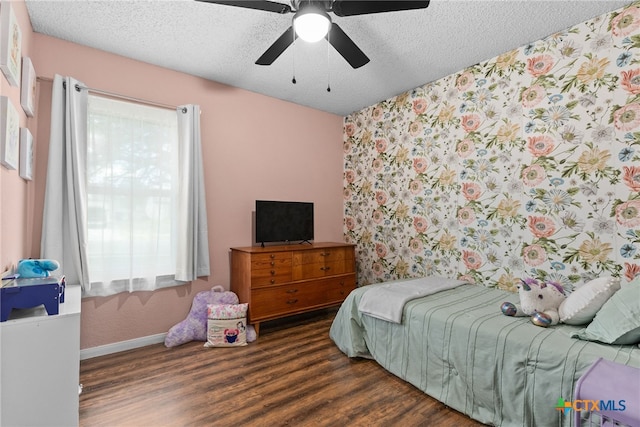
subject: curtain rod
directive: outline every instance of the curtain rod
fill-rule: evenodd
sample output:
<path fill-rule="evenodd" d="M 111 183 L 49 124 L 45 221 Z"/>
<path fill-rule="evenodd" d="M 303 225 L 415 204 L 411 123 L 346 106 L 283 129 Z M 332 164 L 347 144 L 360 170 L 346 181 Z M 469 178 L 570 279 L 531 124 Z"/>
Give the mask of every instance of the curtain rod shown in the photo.
<path fill-rule="evenodd" d="M 154 106 L 167 109 L 174 110 L 178 109 L 178 106 L 160 103 L 144 99 L 132 97 L 116 93 L 93 88 L 85 86 L 77 86 L 81 89 L 84 89 L 90 92 L 103 95 L 114 98 L 121 99 L 138 103 L 143 104 Z M 37 80 L 49 82 L 53 82 L 53 78 L 43 77 L 37 77 Z M 184 113 L 186 109 L 183 106 L 182 110 Z"/>

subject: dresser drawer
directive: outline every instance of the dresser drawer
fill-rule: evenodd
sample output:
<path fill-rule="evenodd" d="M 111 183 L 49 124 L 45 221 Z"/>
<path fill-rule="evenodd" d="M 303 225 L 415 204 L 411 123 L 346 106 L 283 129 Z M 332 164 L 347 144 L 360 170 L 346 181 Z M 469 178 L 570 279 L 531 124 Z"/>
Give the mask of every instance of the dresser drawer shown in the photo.
<path fill-rule="evenodd" d="M 356 279 L 355 274 L 344 275 L 346 276 L 325 279 L 326 285 L 326 291 L 325 295 L 327 303 L 340 303 L 348 296 L 350 292 L 356 288 Z"/>
<path fill-rule="evenodd" d="M 355 274 L 342 277 L 334 277 L 326 279 L 272 287 L 255 289 L 251 291 L 250 322 L 260 321 L 265 319 L 279 317 L 280 315 L 306 311 L 312 309 L 326 307 L 340 303 L 355 286 Z"/>
<path fill-rule="evenodd" d="M 310 302 L 314 303 L 313 297 L 314 291 L 310 286 L 302 284 L 296 284 L 292 285 L 287 285 L 255 289 L 251 291 L 250 322 L 253 322 L 270 318 L 274 318 L 284 314 L 292 314 L 303 310 L 308 307 Z"/>
<path fill-rule="evenodd" d="M 300 251 L 293 254 L 293 260 L 294 266 L 305 264 L 311 264 L 343 261 L 349 259 L 353 259 L 353 250 L 350 248 L 326 248 L 314 250 Z"/>
<path fill-rule="evenodd" d="M 292 276 L 293 280 L 301 280 L 325 277 L 340 274 L 350 273 L 354 272 L 354 265 L 353 260 L 348 260 L 345 259 L 341 260 L 322 263 L 315 263 L 295 265 L 292 270 Z"/>
<path fill-rule="evenodd" d="M 291 267 L 292 259 L 291 252 L 273 252 L 275 253 L 253 254 L 251 257 L 251 269 L 263 269 L 277 267 Z"/>
<path fill-rule="evenodd" d="M 292 278 L 291 266 L 262 269 L 252 269 L 251 274 L 251 287 L 253 288 L 257 287 L 278 285 L 291 282 Z"/>

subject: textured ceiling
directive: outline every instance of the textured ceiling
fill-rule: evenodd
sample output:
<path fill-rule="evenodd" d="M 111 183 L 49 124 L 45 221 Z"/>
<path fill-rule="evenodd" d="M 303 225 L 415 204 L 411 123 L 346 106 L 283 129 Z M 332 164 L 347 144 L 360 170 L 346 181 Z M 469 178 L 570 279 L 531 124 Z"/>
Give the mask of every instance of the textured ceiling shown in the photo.
<path fill-rule="evenodd" d="M 255 61 L 291 24 L 293 14 L 286 15 L 188 0 L 106 0 L 94 1 L 80 0 L 64 1 L 25 0 L 33 28 L 37 32 L 135 59 L 343 116 L 477 63 L 626 5 L 629 1 L 603 0 L 596 1 L 582 0 L 517 1 L 507 0 L 433 0 L 427 9 L 346 17 L 331 16 L 372 61 L 355 71 L 324 39 L 313 45 L 299 40 L 287 49 L 271 66 L 254 65 Z M 291 82 L 295 69 L 296 85 Z M 325 91 L 330 82 L 331 92 Z"/>

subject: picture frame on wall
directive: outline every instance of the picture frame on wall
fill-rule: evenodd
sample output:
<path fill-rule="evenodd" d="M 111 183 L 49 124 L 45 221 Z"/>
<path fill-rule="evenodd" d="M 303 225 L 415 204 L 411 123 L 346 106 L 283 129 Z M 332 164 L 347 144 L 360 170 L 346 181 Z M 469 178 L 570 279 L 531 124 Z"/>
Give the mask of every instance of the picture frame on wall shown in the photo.
<path fill-rule="evenodd" d="M 34 117 L 35 113 L 35 102 L 37 78 L 34 67 L 30 58 L 25 56 L 22 60 L 21 98 L 21 105 L 27 116 Z"/>
<path fill-rule="evenodd" d="M 0 4 L 0 68 L 11 86 L 19 86 L 21 74 L 21 41 L 22 34 L 17 20 L 10 2 L 2 1 Z"/>
<path fill-rule="evenodd" d="M 28 128 L 20 128 L 20 166 L 19 173 L 22 178 L 26 180 L 33 180 L 33 138 L 31 133 Z"/>
<path fill-rule="evenodd" d="M 0 146 L 0 163 L 7 168 L 14 170 L 18 168 L 19 158 L 19 119 L 18 112 L 9 98 L 5 96 L 0 96 L 0 136 L 2 140 Z"/>

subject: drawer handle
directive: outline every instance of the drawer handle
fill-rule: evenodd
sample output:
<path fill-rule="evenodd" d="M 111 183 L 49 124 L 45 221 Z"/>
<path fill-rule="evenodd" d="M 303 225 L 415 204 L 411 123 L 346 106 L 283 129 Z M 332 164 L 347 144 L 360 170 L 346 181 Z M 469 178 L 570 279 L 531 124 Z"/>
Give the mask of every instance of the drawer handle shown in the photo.
<path fill-rule="evenodd" d="M 271 266 L 275 266 L 275 262 L 273 260 L 270 264 Z"/>
<path fill-rule="evenodd" d="M 271 279 L 270 282 L 271 284 L 275 284 L 276 280 L 275 282 L 275 279 Z"/>
<path fill-rule="evenodd" d="M 276 255 L 272 254 L 271 253 L 270 258 L 274 259 L 276 257 L 274 256 Z"/>
<path fill-rule="evenodd" d="M 288 304 L 294 304 L 298 302 L 298 299 L 290 299 L 292 300 L 288 300 L 287 303 Z"/>
<path fill-rule="evenodd" d="M 328 252 L 323 252 L 319 254 L 322 256 L 328 256 L 332 253 Z"/>
<path fill-rule="evenodd" d="M 275 275 L 276 274 L 275 270 L 272 270 L 270 271 L 271 275 Z"/>
<path fill-rule="evenodd" d="M 291 294 L 293 293 L 296 293 L 297 291 L 297 289 L 290 289 L 285 292 Z"/>
<path fill-rule="evenodd" d="M 320 270 L 325 271 L 331 270 L 329 269 L 332 267 L 327 266 L 325 267 L 320 267 Z"/>

